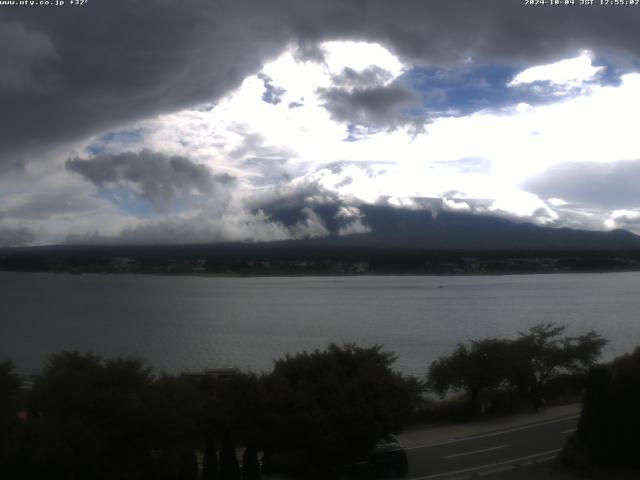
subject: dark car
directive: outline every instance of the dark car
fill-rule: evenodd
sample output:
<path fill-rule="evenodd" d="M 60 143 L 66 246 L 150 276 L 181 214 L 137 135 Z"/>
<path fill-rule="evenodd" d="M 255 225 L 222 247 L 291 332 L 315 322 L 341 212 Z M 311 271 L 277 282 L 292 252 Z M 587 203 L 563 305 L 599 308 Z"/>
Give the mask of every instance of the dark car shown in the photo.
<path fill-rule="evenodd" d="M 349 466 L 343 478 L 351 480 L 383 479 L 400 477 L 407 474 L 408 470 L 408 463 L 406 453 L 403 447 L 397 438 L 392 435 L 388 435 L 376 443 L 375 447 L 369 455 L 368 458 Z"/>
<path fill-rule="evenodd" d="M 395 477 L 408 474 L 408 465 L 406 453 L 403 447 L 397 438 L 393 435 L 389 435 L 378 442 L 370 456 L 369 461 L 373 469 L 374 474 L 379 478 Z"/>

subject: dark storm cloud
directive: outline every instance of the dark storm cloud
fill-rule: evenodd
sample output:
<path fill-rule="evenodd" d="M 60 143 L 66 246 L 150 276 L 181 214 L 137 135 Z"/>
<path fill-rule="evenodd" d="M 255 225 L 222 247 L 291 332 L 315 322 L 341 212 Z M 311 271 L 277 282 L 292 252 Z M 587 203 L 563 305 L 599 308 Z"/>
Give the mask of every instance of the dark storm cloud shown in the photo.
<path fill-rule="evenodd" d="M 288 231 L 289 238 L 301 238 L 307 236 L 324 236 L 330 234 L 338 234 L 342 228 L 344 234 L 353 233 L 360 233 L 364 226 L 361 221 L 361 216 L 356 206 L 341 198 L 335 192 L 328 190 L 317 182 L 313 181 L 272 189 L 254 197 L 247 206 L 252 214 L 263 213 L 270 223 L 280 225 Z"/>
<path fill-rule="evenodd" d="M 129 152 L 114 155 L 104 154 L 87 160 L 76 157 L 68 160 L 66 164 L 68 170 L 79 174 L 99 187 L 107 185 L 119 185 L 127 187 L 132 184 L 139 195 L 151 202 L 157 211 L 167 211 L 174 205 L 177 199 L 194 193 L 213 196 L 217 187 L 234 183 L 234 178 L 227 174 L 213 176 L 206 166 L 198 164 L 185 157 L 177 156 L 169 156 L 144 149 L 141 153 Z"/>
<path fill-rule="evenodd" d="M 339 201 L 338 194 L 325 188 L 316 181 L 307 181 L 294 184 L 278 185 L 272 188 L 262 191 L 248 198 L 246 202 L 246 206 L 249 211 L 253 213 L 261 211 L 271 216 L 274 212 L 282 210 L 299 210 L 305 207 L 314 208 L 320 205 L 329 204 L 333 204 Z"/>
<path fill-rule="evenodd" d="M 375 86 L 350 89 L 334 88 L 323 89 L 319 92 L 324 102 L 324 106 L 329 112 L 334 120 L 377 130 L 392 130 L 405 125 L 413 125 L 416 130 L 420 130 L 422 125 L 426 121 L 420 116 L 412 115 L 412 111 L 420 107 L 421 103 L 420 95 L 404 86 L 399 84 L 394 84 L 387 86 Z"/>
<path fill-rule="evenodd" d="M 619 208 L 640 207 L 640 190 L 637 185 L 640 177 L 640 160 L 633 160 L 606 164 L 586 162 L 573 163 L 556 166 L 537 176 L 526 181 L 524 185 L 525 189 L 544 198 L 559 198 L 571 203 L 602 208 Z"/>
<path fill-rule="evenodd" d="M 301 8 L 292 10 L 291 26 L 297 38 L 310 43 L 330 37 L 341 39 L 363 39 L 379 41 L 407 60 L 426 65 L 454 66 L 473 62 L 524 65 L 539 64 L 575 55 L 578 49 L 588 48 L 620 61 L 625 58 L 637 59 L 638 24 L 640 13 L 636 8 L 623 12 L 610 8 L 595 6 L 591 8 L 541 8 L 523 6 L 523 2 L 508 0 L 463 0 L 455 2 L 445 1 L 406 0 L 399 2 L 384 0 L 361 0 L 347 1 L 335 0 L 320 2 L 297 2 Z"/>
<path fill-rule="evenodd" d="M 325 54 L 318 44 L 315 42 L 311 42 L 299 40 L 297 45 L 293 53 L 295 60 L 305 62 L 309 61 L 314 62 L 321 63 L 325 61 Z"/>
<path fill-rule="evenodd" d="M 4 46 L 0 55 L 0 89 L 18 91 L 29 90 L 40 92 L 48 86 L 54 79 L 49 71 L 57 59 L 57 55 L 50 39 L 46 34 L 29 30 L 21 22 L 0 22 L 0 45 Z"/>
<path fill-rule="evenodd" d="M 415 131 L 421 131 L 426 120 L 422 112 L 422 100 L 420 94 L 398 81 L 389 83 L 393 77 L 392 73 L 374 64 L 361 71 L 357 71 L 351 68 L 346 68 L 339 74 L 332 78 L 333 87 L 327 88 L 320 88 L 318 92 L 333 120 L 349 124 L 350 140 L 357 140 L 359 133 L 366 134 L 381 130 L 392 130 L 405 125 L 413 126 Z"/>
<path fill-rule="evenodd" d="M 0 248 L 9 247 L 22 246 L 31 243 L 35 240 L 35 236 L 33 232 L 25 228 L 10 228 L 0 227 Z"/>
<path fill-rule="evenodd" d="M 30 38 L 50 41 L 57 59 L 45 70 L 36 62 L 38 50 L 33 47 L 30 63 L 10 87 L 0 84 L 0 159 L 17 165 L 33 159 L 32 149 L 50 143 L 75 140 L 157 113 L 163 113 L 217 98 L 240 83 L 245 76 L 258 70 L 264 61 L 280 52 L 290 37 L 286 29 L 274 27 L 282 21 L 275 19 L 276 13 L 264 2 L 252 2 L 249 9 L 242 2 L 197 0 L 180 2 L 162 0 L 140 1 L 111 0 L 94 2 L 82 8 L 33 9 L 3 8 L 3 15 L 9 18 L 0 27 L 6 36 L 7 25 L 17 24 Z M 56 79 L 44 90 L 26 85 L 17 90 L 14 84 L 29 74 L 32 78 L 31 83 L 40 84 L 46 78 Z M 0 52 L 0 65 L 13 65 L 11 49 L 2 48 Z"/>
<path fill-rule="evenodd" d="M 393 79 L 392 73 L 376 65 L 371 65 L 360 72 L 348 67 L 343 70 L 340 74 L 336 75 L 332 78 L 333 84 L 338 87 L 347 88 L 365 88 L 373 86 L 381 86 Z"/>
<path fill-rule="evenodd" d="M 246 75 L 257 72 L 263 63 L 292 42 L 302 46 L 299 55 L 319 59 L 318 41 L 347 38 L 381 42 L 406 60 L 420 64 L 454 66 L 468 61 L 525 66 L 565 58 L 586 47 L 616 63 L 638 60 L 639 22 L 640 9 L 598 8 L 528 8 L 518 1 L 494 0 L 444 2 L 369 0 L 306 2 L 295 0 L 192 0 L 188 2 L 111 0 L 93 1 L 83 8 L 3 8 L 0 39 L 10 38 L 11 49 L 0 49 L 1 78 L 0 89 L 0 166 L 18 165 L 37 159 L 33 152 L 52 144 L 76 140 L 152 115 L 211 101 L 237 86 Z M 354 98 L 343 98 L 348 103 L 369 105 L 374 92 L 364 92 Z M 387 91 L 378 102 L 395 105 L 404 94 L 398 91 Z M 16 65 L 16 58 L 25 60 Z"/>

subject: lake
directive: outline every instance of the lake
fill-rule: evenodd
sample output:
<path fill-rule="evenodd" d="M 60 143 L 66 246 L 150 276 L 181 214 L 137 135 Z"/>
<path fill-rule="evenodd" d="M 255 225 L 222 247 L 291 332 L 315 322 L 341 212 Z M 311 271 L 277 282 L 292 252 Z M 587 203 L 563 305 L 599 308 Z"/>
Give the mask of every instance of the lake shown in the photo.
<path fill-rule="evenodd" d="M 326 347 L 330 342 L 354 342 L 364 347 L 379 343 L 399 356 L 395 368 L 409 374 L 424 375 L 431 361 L 451 351 L 458 342 L 494 336 L 509 337 L 541 321 L 567 324 L 571 335 L 594 329 L 610 341 L 605 352 L 606 360 L 640 345 L 640 273 L 520 275 L 498 276 L 374 276 L 234 278 L 130 275 L 77 275 L 0 272 L 0 359 L 11 358 L 23 373 L 37 373 L 47 354 L 67 349 L 90 351 L 107 356 L 141 356 L 158 369 L 172 372 L 232 366 L 257 371 L 269 370 L 274 359 L 289 353 Z"/>

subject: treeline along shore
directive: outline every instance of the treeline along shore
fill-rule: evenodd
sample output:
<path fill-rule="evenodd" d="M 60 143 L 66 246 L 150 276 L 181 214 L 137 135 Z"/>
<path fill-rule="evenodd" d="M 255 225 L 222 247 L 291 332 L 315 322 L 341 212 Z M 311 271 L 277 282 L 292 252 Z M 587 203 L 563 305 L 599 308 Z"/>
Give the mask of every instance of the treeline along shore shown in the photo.
<path fill-rule="evenodd" d="M 412 423 L 532 409 L 573 396 L 586 399 L 579 427 L 562 456 L 574 465 L 639 466 L 632 441 L 640 426 L 637 406 L 640 399 L 640 349 L 605 366 L 596 363 L 606 341 L 593 331 L 574 337 L 565 336 L 565 327 L 541 323 L 511 339 L 489 338 L 462 344 L 424 369 L 428 372 L 423 379 L 403 375 L 392 369 L 396 356 L 379 346 L 329 345 L 326 349 L 289 355 L 275 361 L 272 370 L 261 375 L 226 369 L 176 374 L 157 373 L 142 360 L 134 358 L 106 359 L 93 354 L 66 351 L 48 356 L 40 374 L 29 378 L 19 375 L 11 361 L 0 362 L 0 476 L 4 479 L 157 479 L 164 480 L 257 479 L 270 474 L 286 474 L 294 478 L 372 478 L 380 472 L 353 470 L 353 465 L 365 465 L 376 442 Z"/>
<path fill-rule="evenodd" d="M 0 270 L 32 272 L 83 273 L 116 273 L 246 275 L 252 276 L 271 275 L 356 275 L 399 274 L 429 275 L 553 273 L 640 271 L 640 250 L 476 250 L 439 250 L 411 247 L 395 249 L 366 246 L 323 246 L 305 245 L 294 242 L 278 242 L 265 244 L 246 244 L 147 246 L 59 246 L 0 249 Z"/>

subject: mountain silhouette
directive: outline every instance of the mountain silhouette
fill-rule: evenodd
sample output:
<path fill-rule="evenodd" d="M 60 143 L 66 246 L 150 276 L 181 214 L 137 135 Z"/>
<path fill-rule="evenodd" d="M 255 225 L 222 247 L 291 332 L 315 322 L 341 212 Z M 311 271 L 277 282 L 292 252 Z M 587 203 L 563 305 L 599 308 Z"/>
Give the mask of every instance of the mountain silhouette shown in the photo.
<path fill-rule="evenodd" d="M 358 207 L 362 214 L 361 223 L 369 228 L 369 232 L 351 235 L 339 235 L 340 229 L 348 225 L 350 219 L 339 218 L 340 205 L 323 205 L 313 210 L 322 219 L 331 235 L 326 237 L 295 241 L 301 243 L 317 245 L 350 246 L 362 246 L 395 249 L 403 248 L 437 250 L 613 250 L 640 248 L 640 237 L 626 230 L 594 231 L 547 227 L 526 223 L 518 223 L 504 218 L 466 213 L 402 209 L 387 206 L 365 205 Z M 270 211 L 271 218 L 289 226 L 301 221 L 305 218 L 304 212 L 294 208 Z"/>
<path fill-rule="evenodd" d="M 308 207 L 288 207 L 273 208 L 265 213 L 274 221 L 286 226 L 295 226 L 311 221 L 322 223 L 327 234 L 320 237 L 268 242 L 233 242 L 225 243 L 156 245 L 62 245 L 0 249 L 0 269 L 22 271 L 181 273 L 198 273 L 258 275 L 381 273 L 435 274 L 448 273 L 526 273 L 640 270 L 640 236 L 624 230 L 592 231 L 540 226 L 529 223 L 519 223 L 503 218 L 465 213 L 406 209 L 375 205 L 363 205 L 345 214 L 345 206 L 338 204 L 326 204 L 314 207 L 311 215 Z M 358 234 L 343 234 L 355 221 L 359 225 Z"/>

